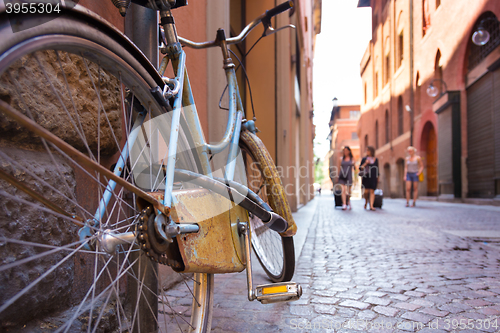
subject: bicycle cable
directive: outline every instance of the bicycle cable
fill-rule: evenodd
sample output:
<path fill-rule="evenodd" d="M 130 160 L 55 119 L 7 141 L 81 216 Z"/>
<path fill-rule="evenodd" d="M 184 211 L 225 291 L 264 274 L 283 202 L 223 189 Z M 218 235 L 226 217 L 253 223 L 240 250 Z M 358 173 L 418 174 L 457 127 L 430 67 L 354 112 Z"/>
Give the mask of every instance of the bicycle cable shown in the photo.
<path fill-rule="evenodd" d="M 248 85 L 249 93 L 253 116 L 253 120 L 255 121 L 256 119 L 253 101 L 253 99 L 250 82 L 246 71 L 245 67 L 242 62 L 239 58 L 235 53 L 235 52 L 228 48 L 229 51 L 235 56 L 239 63 L 240 64 L 236 67 L 235 72 L 241 67 L 244 73 L 245 78 Z M 242 58 L 245 59 L 246 57 L 264 36 L 265 35 L 261 35 L 257 40 L 244 55 Z M 219 108 L 225 110 L 229 110 L 229 109 L 222 107 L 222 100 L 228 87 L 227 83 L 226 85 L 219 101 Z"/>

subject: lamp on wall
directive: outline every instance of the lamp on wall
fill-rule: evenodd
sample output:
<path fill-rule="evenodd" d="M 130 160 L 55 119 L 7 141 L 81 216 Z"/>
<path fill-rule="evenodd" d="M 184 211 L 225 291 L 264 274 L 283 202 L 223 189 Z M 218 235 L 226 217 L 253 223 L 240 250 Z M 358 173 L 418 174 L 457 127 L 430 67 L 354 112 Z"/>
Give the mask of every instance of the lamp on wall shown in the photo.
<path fill-rule="evenodd" d="M 489 18 L 482 19 L 479 24 L 476 30 L 473 34 L 472 37 L 472 41 L 475 45 L 482 46 L 486 44 L 490 39 L 490 33 L 486 28 L 486 22 L 490 21 L 494 21 L 496 23 L 500 22 L 494 17 L 487 17 Z"/>
<path fill-rule="evenodd" d="M 337 107 L 338 105 L 338 101 L 337 97 L 335 97 L 332 99 L 333 103 L 333 108 Z"/>
<path fill-rule="evenodd" d="M 426 91 L 427 93 L 430 97 L 437 97 L 441 89 L 441 93 L 440 96 L 444 95 L 447 91 L 447 86 L 445 82 L 441 79 L 433 79 L 430 84 Z M 444 86 L 444 90 L 437 87 L 433 83 L 437 81 L 439 81 Z"/>

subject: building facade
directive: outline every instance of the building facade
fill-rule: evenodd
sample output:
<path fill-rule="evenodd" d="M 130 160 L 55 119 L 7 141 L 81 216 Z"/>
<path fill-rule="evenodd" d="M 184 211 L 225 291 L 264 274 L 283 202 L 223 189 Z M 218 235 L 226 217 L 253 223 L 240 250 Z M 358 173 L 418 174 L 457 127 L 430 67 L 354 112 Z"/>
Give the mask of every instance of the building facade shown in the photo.
<path fill-rule="evenodd" d="M 492 198 L 499 195 L 500 161 L 500 124 L 499 105 L 495 98 L 497 62 L 500 58 L 500 44 L 497 18 L 500 13 L 500 2 L 492 0 L 359 0 L 358 7 L 370 6 L 372 10 L 372 38 L 361 61 L 360 71 L 362 79 L 364 97 L 358 129 L 362 150 L 368 145 L 374 146 L 381 165 L 381 187 L 393 196 L 404 196 L 404 163 L 407 145 L 415 146 L 424 163 L 424 182 L 419 185 L 419 194 L 449 198 Z M 482 46 L 475 45 L 471 39 L 481 24 L 491 33 L 490 41 Z"/>
<path fill-rule="evenodd" d="M 360 156 L 360 149 L 357 128 L 360 115 L 360 105 L 343 105 L 337 106 L 335 103 L 332 109 L 329 125 L 330 125 L 330 132 L 329 136 L 330 142 L 330 150 L 328 155 L 329 175 L 333 186 L 337 183 L 340 172 L 340 165 L 344 147 L 349 147 L 353 154 L 354 160 L 359 164 Z"/>
<path fill-rule="evenodd" d="M 236 56 L 232 59 L 238 67 L 238 57 L 246 69 L 247 81 L 241 68 L 237 73 L 243 102 L 246 107 L 246 118 L 252 119 L 254 109 L 258 135 L 264 142 L 280 171 L 292 210 L 296 209 L 313 198 L 314 167 L 313 142 L 314 136 L 312 94 L 312 67 L 315 37 L 321 26 L 321 0 L 295 0 L 295 10 L 277 16 L 272 21 L 273 28 L 293 24 L 297 29 L 286 29 L 260 40 L 248 55 L 244 56 L 263 33 L 262 27 L 257 27 L 243 43 L 231 47 Z M 225 28 L 227 38 L 237 35 L 245 25 L 264 12 L 283 2 L 272 0 L 253 1 L 241 0 L 198 0 L 173 11 L 179 35 L 194 41 L 214 40 L 218 28 Z M 219 108 L 219 102 L 226 85 L 221 52 L 218 48 L 199 50 L 185 49 L 190 80 L 198 112 L 207 141 L 216 142 L 222 138 L 226 128 L 227 111 Z M 99 2 L 82 0 L 81 4 L 96 12 L 133 38 L 130 22 L 138 7 L 132 4 L 124 20 L 109 1 Z M 225 162 L 225 156 L 216 156 L 213 160 L 215 170 Z"/>

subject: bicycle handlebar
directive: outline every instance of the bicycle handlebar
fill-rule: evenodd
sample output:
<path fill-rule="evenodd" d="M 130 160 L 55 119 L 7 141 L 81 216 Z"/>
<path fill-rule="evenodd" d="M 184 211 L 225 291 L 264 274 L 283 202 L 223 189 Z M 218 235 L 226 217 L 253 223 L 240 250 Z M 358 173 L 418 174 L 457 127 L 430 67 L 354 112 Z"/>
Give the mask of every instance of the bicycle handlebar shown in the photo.
<path fill-rule="evenodd" d="M 265 17 L 268 21 L 273 17 L 283 12 L 292 8 L 293 8 L 294 4 L 293 1 L 289 0 L 291 1 L 287 1 L 277 6 L 272 9 L 266 11 L 265 16 Z"/>
<path fill-rule="evenodd" d="M 268 10 L 263 14 L 258 17 L 245 27 L 238 36 L 226 39 L 227 45 L 236 44 L 242 42 L 247 36 L 255 27 L 261 23 L 268 25 L 271 18 L 293 7 L 295 3 L 291 0 L 289 0 L 279 5 L 272 9 Z M 218 40 L 197 43 L 184 38 L 179 36 L 179 40 L 186 46 L 196 49 L 200 49 L 219 46 Z"/>

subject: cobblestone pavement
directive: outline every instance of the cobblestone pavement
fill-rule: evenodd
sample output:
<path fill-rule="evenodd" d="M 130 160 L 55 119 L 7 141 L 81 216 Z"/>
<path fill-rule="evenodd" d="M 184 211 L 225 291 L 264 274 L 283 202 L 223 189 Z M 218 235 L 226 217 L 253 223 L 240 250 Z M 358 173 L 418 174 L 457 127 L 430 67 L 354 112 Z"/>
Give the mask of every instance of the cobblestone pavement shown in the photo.
<path fill-rule="evenodd" d="M 213 332 L 349 332 L 358 331 L 381 332 L 500 332 L 500 248 L 493 243 L 458 237 L 453 232 L 477 234 L 498 233 L 500 229 L 500 207 L 494 207 L 419 201 L 416 208 L 405 208 L 403 199 L 385 200 L 383 209 L 375 212 L 363 210 L 362 201 L 353 201 L 353 211 L 334 209 L 331 195 L 316 198 L 316 208 L 307 228 L 301 228 L 300 233 L 307 233 L 297 264 L 294 280 L 303 286 L 304 294 L 298 302 L 264 305 L 246 300 L 246 278 L 244 273 L 216 276 Z M 256 259 L 253 265 L 255 272 L 254 283 L 268 283 Z"/>

